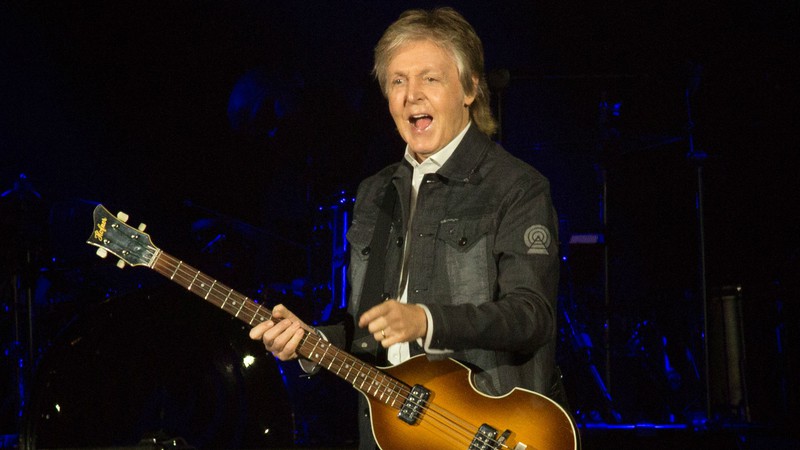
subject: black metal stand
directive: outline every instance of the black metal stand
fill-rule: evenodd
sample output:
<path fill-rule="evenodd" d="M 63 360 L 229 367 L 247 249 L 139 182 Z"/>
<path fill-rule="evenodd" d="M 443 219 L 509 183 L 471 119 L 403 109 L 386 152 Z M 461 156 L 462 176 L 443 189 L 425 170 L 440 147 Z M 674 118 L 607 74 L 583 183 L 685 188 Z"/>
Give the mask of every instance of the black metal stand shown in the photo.
<path fill-rule="evenodd" d="M 695 67 L 689 84 L 684 91 L 684 97 L 687 116 L 687 129 L 688 151 L 686 156 L 689 161 L 695 164 L 696 176 L 696 207 L 698 234 L 699 291 L 702 303 L 703 325 L 702 333 L 703 338 L 705 392 L 705 411 L 707 420 L 711 418 L 710 376 L 709 367 L 710 359 L 708 345 L 708 306 L 706 256 L 704 197 L 703 165 L 708 156 L 705 152 L 699 150 L 695 147 L 694 136 L 694 125 L 691 98 L 699 82 L 699 67 Z"/>
<path fill-rule="evenodd" d="M 9 294 L 5 304 L 11 313 L 11 330 L 7 330 L 10 339 L 4 351 L 10 363 L 12 387 L 13 393 L 9 393 L 12 399 L 8 406 L 13 409 L 13 414 L 17 420 L 21 417 L 37 352 L 34 331 L 34 298 L 33 285 L 36 275 L 34 267 L 37 253 L 37 242 L 41 241 L 44 230 L 40 228 L 43 221 L 37 214 L 41 198 L 23 173 L 14 183 L 13 188 L 0 194 L 3 234 L 9 238 L 3 257 L 7 273 L 2 274 L 9 284 Z"/>

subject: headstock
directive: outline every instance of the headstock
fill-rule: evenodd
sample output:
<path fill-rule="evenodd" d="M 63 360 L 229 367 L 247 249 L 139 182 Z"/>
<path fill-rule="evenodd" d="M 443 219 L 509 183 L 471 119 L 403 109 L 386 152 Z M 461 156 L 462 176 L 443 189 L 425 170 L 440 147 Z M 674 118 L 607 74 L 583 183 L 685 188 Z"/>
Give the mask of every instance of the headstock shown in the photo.
<path fill-rule="evenodd" d="M 149 235 L 144 232 L 146 224 L 140 224 L 138 228 L 134 228 L 126 224 L 129 217 L 126 213 L 120 212 L 115 216 L 108 211 L 103 205 L 98 205 L 93 212 L 94 224 L 94 229 L 86 243 L 98 247 L 97 252 L 98 256 L 104 258 L 110 253 L 120 258 L 116 266 L 123 268 L 126 263 L 132 266 L 142 265 L 151 267 L 159 250 L 152 243 Z"/>

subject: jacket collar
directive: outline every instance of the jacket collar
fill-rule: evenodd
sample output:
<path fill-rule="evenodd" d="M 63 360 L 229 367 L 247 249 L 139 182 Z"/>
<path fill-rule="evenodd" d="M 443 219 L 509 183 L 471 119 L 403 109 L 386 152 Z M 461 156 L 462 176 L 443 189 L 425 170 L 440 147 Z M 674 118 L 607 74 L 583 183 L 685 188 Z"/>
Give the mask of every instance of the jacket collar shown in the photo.
<path fill-rule="evenodd" d="M 482 178 L 478 169 L 493 143 L 474 123 L 468 129 L 461 142 L 447 161 L 436 173 L 442 177 L 467 183 L 478 184 Z M 407 179 L 409 183 L 413 169 L 411 165 L 403 158 L 392 175 L 392 179 L 403 178 Z"/>
<path fill-rule="evenodd" d="M 478 172 L 478 168 L 488 152 L 493 142 L 473 123 L 467 131 L 463 139 L 452 155 L 447 161 L 439 170 L 437 174 L 450 179 L 468 183 L 478 184 L 482 178 Z"/>

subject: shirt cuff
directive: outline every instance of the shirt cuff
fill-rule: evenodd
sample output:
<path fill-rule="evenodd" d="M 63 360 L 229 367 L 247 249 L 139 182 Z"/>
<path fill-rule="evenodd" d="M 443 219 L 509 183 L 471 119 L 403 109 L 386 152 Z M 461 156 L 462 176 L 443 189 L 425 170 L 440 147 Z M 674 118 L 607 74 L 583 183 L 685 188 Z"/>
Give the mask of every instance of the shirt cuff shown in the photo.
<path fill-rule="evenodd" d="M 308 359 L 300 357 L 298 358 L 298 362 L 301 368 L 306 374 L 310 375 L 314 375 L 320 371 L 320 365 Z M 314 328 L 314 332 L 320 336 L 323 340 L 328 341 L 325 335 L 318 330 Z"/>
<path fill-rule="evenodd" d="M 417 342 L 423 349 L 426 353 L 433 354 L 446 354 L 453 353 L 453 350 L 449 349 L 435 349 L 430 347 L 432 339 L 433 333 L 433 321 L 432 316 L 428 307 L 423 304 L 415 304 L 421 307 L 425 311 L 427 323 L 427 329 L 426 334 L 424 338 L 418 338 Z"/>

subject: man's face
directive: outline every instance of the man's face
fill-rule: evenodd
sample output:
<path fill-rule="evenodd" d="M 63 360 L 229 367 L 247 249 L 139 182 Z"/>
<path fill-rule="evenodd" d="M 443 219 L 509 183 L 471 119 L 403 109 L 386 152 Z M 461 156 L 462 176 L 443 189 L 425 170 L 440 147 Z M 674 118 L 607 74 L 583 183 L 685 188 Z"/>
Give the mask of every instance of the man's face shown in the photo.
<path fill-rule="evenodd" d="M 398 49 L 392 58 L 387 68 L 388 84 L 388 100 L 390 112 L 401 135 L 418 161 L 422 161 L 448 144 L 456 135 L 460 133 L 469 121 L 469 106 L 474 100 L 474 95 L 466 95 L 459 79 L 459 73 L 454 59 L 446 52 L 431 42 L 426 40 L 412 42 Z"/>

